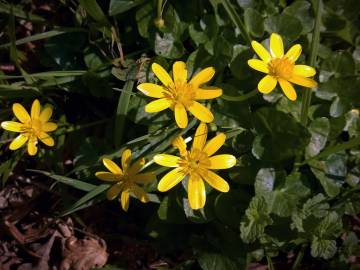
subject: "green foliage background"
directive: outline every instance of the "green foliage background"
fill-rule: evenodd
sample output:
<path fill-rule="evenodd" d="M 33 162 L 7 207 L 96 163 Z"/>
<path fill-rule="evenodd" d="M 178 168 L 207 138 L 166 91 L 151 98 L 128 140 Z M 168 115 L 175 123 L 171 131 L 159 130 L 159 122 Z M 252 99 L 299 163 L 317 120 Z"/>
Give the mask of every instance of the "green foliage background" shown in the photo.
<path fill-rule="evenodd" d="M 59 183 L 52 188 L 64 196 L 57 215 L 68 215 L 102 202 L 107 186 L 94 178 L 94 172 L 101 168 L 101 158 L 117 159 L 126 147 L 133 149 L 135 157 L 145 156 L 149 161 L 155 153 L 173 151 L 171 140 L 181 132 L 186 138 L 194 133 L 195 120 L 183 131 L 178 130 L 170 112 L 146 114 L 143 106 L 150 100 L 136 90 L 137 82 L 156 81 L 149 69 L 154 60 L 169 70 L 174 60 L 184 60 L 191 75 L 208 66 L 214 66 L 217 74 L 213 84 L 222 88 L 225 94 L 210 104 L 216 122 L 210 126 L 212 132 L 222 131 L 227 134 L 226 151 L 238 157 L 238 165 L 223 175 L 231 185 L 230 193 L 222 194 L 209 189 L 206 207 L 201 211 L 193 211 L 189 208 L 184 188 L 180 185 L 166 194 L 157 193 L 155 183 L 148 186 L 152 202 L 145 204 L 132 200 L 129 213 L 119 211 L 118 219 L 125 223 L 130 217 L 142 226 L 142 237 L 148 237 L 163 254 L 173 254 L 180 250 L 188 250 L 193 257 L 178 267 L 188 269 L 196 264 L 203 270 L 242 269 L 251 262 L 266 260 L 271 266 L 271 258 L 293 252 L 300 261 L 304 254 L 311 260 L 323 263 L 323 269 L 350 269 L 348 258 L 352 255 L 360 256 L 358 237 L 352 230 L 351 221 L 360 211 L 360 120 L 359 116 L 360 94 L 360 43 L 359 26 L 360 2 L 356 0 L 324 0 L 319 4 L 320 28 L 314 29 L 318 1 L 220 0 L 176 1 L 115 0 L 105 1 L 85 0 L 74 1 L 60 0 L 54 9 L 63 16 L 47 17 L 26 12 L 26 0 L 12 4 L 0 1 L 0 24 L 4 34 L 0 38 L 0 62 L 15 64 L 17 75 L 0 73 L 1 120 L 12 119 L 11 104 L 17 101 L 29 107 L 34 97 L 53 105 L 60 127 L 56 132 L 56 147 L 42 151 L 35 159 L 20 152 L 9 153 L 6 143 L 14 134 L 2 132 L 0 175 L 4 186 L 13 171 L 33 169 L 33 173 L 46 175 L 45 181 Z M 301 115 L 302 94 L 308 90 L 297 87 L 298 100 L 292 103 L 277 90 L 266 96 L 253 92 L 262 75 L 248 67 L 247 62 L 255 54 L 248 44 L 251 39 L 268 42 L 267 38 L 274 31 L 283 37 L 287 50 L 293 43 L 300 43 L 304 49 L 298 63 L 309 63 L 312 39 L 317 29 L 321 33 L 315 65 L 319 86 L 313 94 L 308 116 L 304 121 Z M 16 31 L 21 20 L 30 21 L 35 29 L 30 36 L 20 36 Z M 164 170 L 151 165 L 160 177 Z M 29 41 L 36 45 L 31 49 L 24 47 Z M 159 18 L 163 18 L 164 26 L 159 25 Z M 103 203 L 106 208 L 113 203 Z"/>

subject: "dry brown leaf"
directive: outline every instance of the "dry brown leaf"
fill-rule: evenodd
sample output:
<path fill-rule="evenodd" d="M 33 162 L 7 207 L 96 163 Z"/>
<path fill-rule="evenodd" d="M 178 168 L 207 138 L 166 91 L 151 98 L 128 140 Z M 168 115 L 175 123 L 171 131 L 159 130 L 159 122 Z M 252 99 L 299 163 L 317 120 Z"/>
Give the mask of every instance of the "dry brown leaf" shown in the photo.
<path fill-rule="evenodd" d="M 83 239 L 78 239 L 74 237 L 70 237 L 64 241 L 63 246 L 63 260 L 60 267 L 60 270 L 67 270 L 71 269 L 76 270 L 86 270 L 91 269 L 97 267 L 102 267 L 107 263 L 108 254 L 106 251 L 106 244 L 102 239 L 98 240 L 93 238 L 87 237 Z"/>

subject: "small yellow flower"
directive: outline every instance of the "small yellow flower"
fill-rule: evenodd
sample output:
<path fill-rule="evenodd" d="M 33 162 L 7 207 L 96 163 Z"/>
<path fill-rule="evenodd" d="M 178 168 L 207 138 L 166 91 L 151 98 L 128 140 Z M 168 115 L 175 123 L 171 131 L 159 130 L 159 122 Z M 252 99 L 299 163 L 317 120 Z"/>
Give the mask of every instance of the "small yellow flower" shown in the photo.
<path fill-rule="evenodd" d="M 25 108 L 19 103 L 14 103 L 12 108 L 13 112 L 16 117 L 21 123 L 13 121 L 6 121 L 1 123 L 1 127 L 6 130 L 20 133 L 12 142 L 9 147 L 12 150 L 16 150 L 28 142 L 28 146 L 27 148 L 29 155 L 36 155 L 38 148 L 38 139 L 43 143 L 48 146 L 54 146 L 54 139 L 47 133 L 57 129 L 57 124 L 52 122 L 48 122 L 51 117 L 53 111 L 52 107 L 48 106 L 41 110 L 40 102 L 37 99 L 33 101 L 31 109 L 31 115 L 29 115 Z"/>
<path fill-rule="evenodd" d="M 173 80 L 170 76 L 159 64 L 153 63 L 151 67 L 153 72 L 158 78 L 162 82 L 163 86 L 150 83 L 143 83 L 137 86 L 138 90 L 139 90 L 149 97 L 158 98 L 158 100 L 153 101 L 146 105 L 145 111 L 149 113 L 159 112 L 169 108 L 174 110 L 176 123 L 181 128 L 186 128 L 188 121 L 187 111 L 191 112 L 196 118 L 203 122 L 209 123 L 213 121 L 214 117 L 210 110 L 198 102 L 198 100 L 206 100 L 216 98 L 222 95 L 222 89 L 215 87 L 206 87 L 202 85 L 210 81 L 215 73 L 214 67 L 209 67 L 202 70 L 198 73 L 189 81 L 187 79 L 188 75 L 185 62 L 178 61 L 173 64 Z"/>
<path fill-rule="evenodd" d="M 284 51 L 283 42 L 281 36 L 275 33 L 272 33 L 270 39 L 270 53 L 259 43 L 255 41 L 251 43 L 254 50 L 261 60 L 255 59 L 248 60 L 248 65 L 255 70 L 268 74 L 258 83 L 258 90 L 262 93 L 267 94 L 273 91 L 278 81 L 284 93 L 290 100 L 294 101 L 298 97 L 292 84 L 292 83 L 310 88 L 316 87 L 317 83 L 308 77 L 314 76 L 316 73 L 315 69 L 306 65 L 295 65 L 295 62 L 301 54 L 302 48 L 300 44 L 297 44 L 291 47 L 284 56 Z"/>
<path fill-rule="evenodd" d="M 131 164 L 131 150 L 127 149 L 122 153 L 121 161 L 122 169 L 116 164 L 112 160 L 104 158 L 103 163 L 104 165 L 110 172 L 101 171 L 96 173 L 95 176 L 104 181 L 113 182 L 117 182 L 108 189 L 106 195 L 108 200 L 113 200 L 121 194 L 119 200 L 124 211 L 127 211 L 129 207 L 130 193 L 137 198 L 142 202 L 145 203 L 149 200 L 147 195 L 143 188 L 137 184 L 147 184 L 155 179 L 155 175 L 153 172 L 143 173 L 138 173 L 143 167 L 145 163 L 145 159 L 141 158 L 135 162 L 136 163 Z"/>
<path fill-rule="evenodd" d="M 201 123 L 196 131 L 192 147 L 190 151 L 187 150 L 185 142 L 183 138 L 179 136 L 174 140 L 173 145 L 180 151 L 180 157 L 166 154 L 159 154 L 154 156 L 154 161 L 158 164 L 167 167 L 173 167 L 176 168 L 167 173 L 160 181 L 158 185 L 158 190 L 162 192 L 166 192 L 180 182 L 188 175 L 188 197 L 191 209 L 199 209 L 204 207 L 206 199 L 204 180 L 211 186 L 221 192 L 229 192 L 229 185 L 225 180 L 217 174 L 210 170 L 228 169 L 232 167 L 236 164 L 236 159 L 233 155 L 223 154 L 212 156 L 215 152 L 219 150 L 226 140 L 225 134 L 221 133 L 216 136 L 206 143 L 207 135 L 207 124 Z"/>

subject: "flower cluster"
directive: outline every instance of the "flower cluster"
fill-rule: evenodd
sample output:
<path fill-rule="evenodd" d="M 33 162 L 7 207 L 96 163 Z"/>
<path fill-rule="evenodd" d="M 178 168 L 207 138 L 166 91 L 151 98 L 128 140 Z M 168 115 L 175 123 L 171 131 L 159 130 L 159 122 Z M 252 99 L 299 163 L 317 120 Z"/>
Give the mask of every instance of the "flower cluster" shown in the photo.
<path fill-rule="evenodd" d="M 192 209 L 200 209 L 205 206 L 206 198 L 206 184 L 221 192 L 229 192 L 229 184 L 219 175 L 212 171 L 232 168 L 236 163 L 236 158 L 229 154 L 223 154 L 213 155 L 225 144 L 226 138 L 225 133 L 220 133 L 207 142 L 208 127 L 206 123 L 211 123 L 214 119 L 212 112 L 201 101 L 213 99 L 221 96 L 223 91 L 219 88 L 205 85 L 215 76 L 215 70 L 212 66 L 202 70 L 189 79 L 186 63 L 177 60 L 172 67 L 172 76 L 162 67 L 156 63 L 152 64 L 151 69 L 162 85 L 151 83 L 143 83 L 137 86 L 142 93 L 156 99 L 146 105 L 145 112 L 154 113 L 169 109 L 174 111 L 175 121 L 178 127 L 184 130 L 188 125 L 188 111 L 201 122 L 195 132 L 191 149 L 187 148 L 185 141 L 180 135 L 171 143 L 179 150 L 179 157 L 165 153 L 154 155 L 153 160 L 157 165 L 173 168 L 162 177 L 158 184 L 158 191 L 166 192 L 184 180 L 187 186 L 189 204 Z M 301 53 L 301 45 L 297 44 L 293 46 L 285 53 L 282 38 L 277 34 L 273 33 L 270 38 L 270 51 L 266 50 L 260 43 L 252 40 L 252 47 L 260 59 L 251 59 L 247 62 L 251 68 L 266 74 L 258 84 L 258 89 L 262 94 L 267 94 L 273 91 L 278 83 L 287 98 L 295 101 L 297 97 L 293 84 L 299 85 L 310 88 L 316 87 L 317 83 L 309 78 L 316 74 L 315 69 L 307 65 L 294 65 Z M 130 149 L 125 149 L 121 157 L 121 167 L 109 159 L 103 158 L 103 165 L 110 171 L 100 171 L 95 174 L 99 179 L 113 184 L 107 191 L 106 196 L 110 201 L 118 197 L 124 211 L 128 211 L 130 195 L 145 203 L 149 201 L 149 197 L 142 186 L 156 180 L 155 172 L 142 172 L 145 167 L 145 158 L 140 158 L 132 164 L 131 159 L 132 153 Z M 55 142 L 48 133 L 57 129 L 57 125 L 49 120 L 52 114 L 52 108 L 48 106 L 41 110 L 40 102 L 36 99 L 32 104 L 30 116 L 23 106 L 17 103 L 13 104 L 13 113 L 20 122 L 10 121 L 1 122 L 1 126 L 6 130 L 20 133 L 11 143 L 9 147 L 13 151 L 28 143 L 27 150 L 30 156 L 37 155 L 39 140 L 47 146 L 54 146 Z"/>

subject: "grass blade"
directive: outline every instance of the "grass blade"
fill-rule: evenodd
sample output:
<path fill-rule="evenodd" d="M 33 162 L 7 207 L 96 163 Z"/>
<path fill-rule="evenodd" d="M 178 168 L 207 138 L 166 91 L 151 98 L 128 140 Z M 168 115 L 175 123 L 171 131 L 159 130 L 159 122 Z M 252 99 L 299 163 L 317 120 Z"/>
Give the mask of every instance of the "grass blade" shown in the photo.
<path fill-rule="evenodd" d="M 52 173 L 40 170 L 36 170 L 28 169 L 28 171 L 29 171 L 41 174 L 49 177 L 61 183 L 68 185 L 77 189 L 82 190 L 88 192 L 93 190 L 93 189 L 97 186 L 92 184 L 78 180 L 63 176 L 59 175 L 53 174 Z"/>

